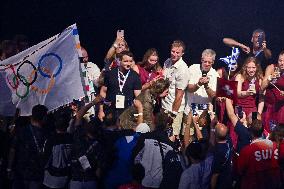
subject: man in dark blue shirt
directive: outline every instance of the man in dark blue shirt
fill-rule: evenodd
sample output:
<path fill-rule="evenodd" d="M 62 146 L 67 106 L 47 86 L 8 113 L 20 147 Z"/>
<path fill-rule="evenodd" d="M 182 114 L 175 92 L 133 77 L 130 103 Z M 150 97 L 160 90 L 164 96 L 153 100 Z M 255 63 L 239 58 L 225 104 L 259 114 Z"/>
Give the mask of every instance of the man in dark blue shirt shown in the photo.
<path fill-rule="evenodd" d="M 228 128 L 224 124 L 218 123 L 215 128 L 215 132 L 216 142 L 214 149 L 214 158 L 212 168 L 211 189 L 218 188 L 231 188 L 232 184 L 232 173 L 231 175 L 232 167 L 232 156 L 233 146 L 231 141 L 228 137 Z"/>
<path fill-rule="evenodd" d="M 228 116 L 234 127 L 234 130 L 238 136 L 237 147 L 236 151 L 239 153 L 243 147 L 250 144 L 252 137 L 251 139 L 251 135 L 248 129 L 252 122 L 252 113 L 250 113 L 247 117 L 243 111 L 243 118 L 241 119 L 239 119 L 237 115 L 234 112 L 234 111 L 231 99 L 226 99 L 226 107 Z M 261 116 L 258 112 L 256 118 L 259 120 L 261 120 Z"/>

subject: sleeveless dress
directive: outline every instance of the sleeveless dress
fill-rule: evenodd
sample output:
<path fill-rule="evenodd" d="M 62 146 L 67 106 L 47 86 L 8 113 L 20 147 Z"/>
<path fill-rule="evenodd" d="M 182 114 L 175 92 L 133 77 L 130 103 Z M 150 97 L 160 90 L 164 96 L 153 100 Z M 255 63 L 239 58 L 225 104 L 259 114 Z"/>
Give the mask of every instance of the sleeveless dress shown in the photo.
<path fill-rule="evenodd" d="M 255 112 L 257 111 L 258 101 L 258 96 L 260 88 L 259 84 L 259 80 L 255 80 L 255 82 L 252 82 L 255 84 L 256 94 L 252 95 L 242 98 L 238 98 L 238 100 L 237 105 L 242 107 L 242 108 L 246 115 L 247 117 L 251 112 Z M 249 88 L 250 81 L 246 80 L 242 83 L 242 91 L 247 91 Z"/>
<path fill-rule="evenodd" d="M 253 83 L 255 84 L 256 94 L 254 95 L 248 96 L 244 98 L 238 98 L 238 100 L 236 104 L 234 105 L 241 106 L 243 111 L 243 113 L 244 111 L 247 117 L 251 112 L 255 112 L 257 111 L 258 101 L 258 96 L 260 87 L 259 84 L 259 80 L 257 80 Z M 234 127 L 230 121 L 228 123 L 230 137 L 231 137 L 234 148 L 236 148 L 238 139 L 238 135 L 235 133 L 234 128 Z M 242 83 L 242 89 L 240 90 L 245 91 L 249 89 L 249 87 L 250 81 L 247 80 Z"/>
<path fill-rule="evenodd" d="M 266 90 L 265 100 L 265 104 L 264 111 L 262 115 L 263 122 L 264 124 L 264 128 L 269 132 L 271 132 L 270 124 L 274 121 L 277 123 L 284 123 L 284 96 L 281 96 L 280 93 L 273 85 L 269 84 L 269 85 Z M 282 74 L 280 78 L 271 81 L 282 91 L 284 91 L 284 74 Z"/>

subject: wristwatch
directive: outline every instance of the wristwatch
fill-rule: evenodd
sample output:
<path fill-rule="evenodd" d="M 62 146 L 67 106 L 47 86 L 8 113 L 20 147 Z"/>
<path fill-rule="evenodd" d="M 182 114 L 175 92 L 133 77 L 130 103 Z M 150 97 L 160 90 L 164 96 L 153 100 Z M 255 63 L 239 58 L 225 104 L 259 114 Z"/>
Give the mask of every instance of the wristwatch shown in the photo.
<path fill-rule="evenodd" d="M 206 85 L 204 85 L 205 90 L 209 89 L 209 87 L 207 83 Z"/>
<path fill-rule="evenodd" d="M 178 112 L 174 111 L 170 112 L 170 115 L 169 116 L 173 118 L 175 118 L 177 116 Z"/>

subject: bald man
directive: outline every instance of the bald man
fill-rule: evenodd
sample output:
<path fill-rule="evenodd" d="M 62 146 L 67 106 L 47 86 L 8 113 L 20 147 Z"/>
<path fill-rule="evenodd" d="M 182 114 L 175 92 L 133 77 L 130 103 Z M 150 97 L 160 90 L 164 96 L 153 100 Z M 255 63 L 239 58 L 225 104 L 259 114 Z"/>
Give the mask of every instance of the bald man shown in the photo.
<path fill-rule="evenodd" d="M 90 102 L 95 99 L 96 94 L 98 93 L 98 89 L 99 85 L 98 82 L 100 74 L 100 70 L 98 66 L 95 64 L 89 61 L 89 58 L 87 50 L 85 48 L 81 47 L 82 52 L 83 60 L 81 63 L 82 76 L 83 76 L 85 86 L 84 87 L 85 92 L 87 99 L 86 98 L 85 102 Z M 94 115 L 95 115 L 95 108 L 93 107 L 91 108 L 90 108 L 88 112 L 89 116 Z"/>
<path fill-rule="evenodd" d="M 217 143 L 222 143 L 226 142 L 227 138 L 228 129 L 227 126 L 223 125 L 225 124 L 218 123 L 215 128 L 215 135 Z"/>
<path fill-rule="evenodd" d="M 232 185 L 232 179 L 231 174 L 232 166 L 231 162 L 232 158 L 232 150 L 233 148 L 232 143 L 229 139 L 228 134 L 228 128 L 224 124 L 218 123 L 215 128 L 215 132 L 216 142 L 214 152 L 214 159 L 212 167 L 211 187 L 212 189 L 217 188 L 230 188 Z"/>

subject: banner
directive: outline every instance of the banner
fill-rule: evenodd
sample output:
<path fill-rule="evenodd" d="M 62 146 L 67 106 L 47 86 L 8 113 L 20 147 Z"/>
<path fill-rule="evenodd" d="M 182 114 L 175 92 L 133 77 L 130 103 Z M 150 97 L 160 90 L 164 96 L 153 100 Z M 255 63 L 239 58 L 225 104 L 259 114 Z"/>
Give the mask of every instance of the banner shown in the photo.
<path fill-rule="evenodd" d="M 75 24 L 65 29 L 62 33 L 56 35 L 13 56 L 0 62 L 0 115 L 13 115 L 16 108 L 20 108 L 21 115 L 26 116 L 31 114 L 32 106 L 39 104 L 45 105 L 50 111 L 73 101 L 73 99 L 79 99 L 84 96 L 83 87 L 80 75 L 80 62 L 79 57 L 82 57 L 82 55 L 77 27 Z"/>
<path fill-rule="evenodd" d="M 217 78 L 217 86 L 216 97 L 225 97 L 231 99 L 235 102 L 237 102 L 237 88 L 238 82 L 236 81 L 230 81 L 225 79 L 219 78 Z"/>

